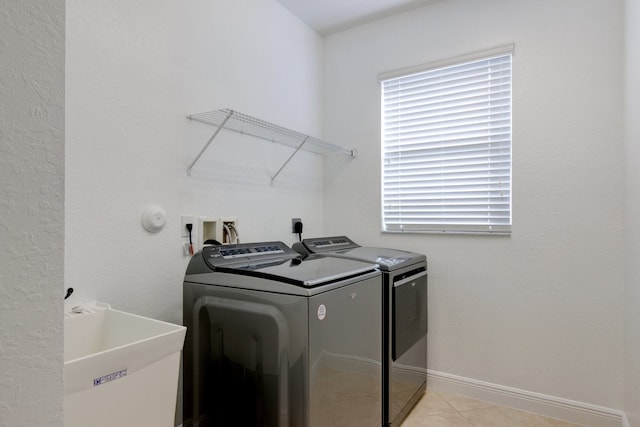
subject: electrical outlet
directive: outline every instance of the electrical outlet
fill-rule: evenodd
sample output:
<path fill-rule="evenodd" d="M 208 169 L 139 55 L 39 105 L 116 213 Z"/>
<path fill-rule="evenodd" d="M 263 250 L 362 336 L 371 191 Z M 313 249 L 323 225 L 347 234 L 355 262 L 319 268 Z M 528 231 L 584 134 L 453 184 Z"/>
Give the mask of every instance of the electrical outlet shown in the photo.
<path fill-rule="evenodd" d="M 301 218 L 292 218 L 291 221 L 291 225 L 292 233 L 296 233 L 295 225 L 297 222 L 301 222 Z"/>
<path fill-rule="evenodd" d="M 193 227 L 192 233 L 196 231 L 195 230 L 194 217 L 191 215 L 182 215 L 181 218 L 181 237 L 188 237 L 188 231 L 186 227 L 186 224 L 192 224 L 194 228 Z"/>

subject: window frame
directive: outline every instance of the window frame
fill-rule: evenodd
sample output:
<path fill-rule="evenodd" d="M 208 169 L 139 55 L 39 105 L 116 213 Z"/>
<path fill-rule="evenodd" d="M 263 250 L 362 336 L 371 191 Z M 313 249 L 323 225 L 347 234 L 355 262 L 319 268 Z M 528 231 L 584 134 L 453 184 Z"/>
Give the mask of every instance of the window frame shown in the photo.
<path fill-rule="evenodd" d="M 512 153 L 513 141 L 513 120 L 512 116 L 513 90 L 513 67 L 514 45 L 510 44 L 426 64 L 385 73 L 379 75 L 381 107 L 381 209 L 381 228 L 383 233 L 436 233 L 510 235 L 512 231 L 513 217 L 513 157 Z M 508 162 L 508 191 L 508 202 L 501 202 L 501 206 L 508 206 L 508 220 L 502 220 L 497 223 L 488 222 L 484 224 L 475 223 L 473 224 L 453 223 L 453 221 L 446 222 L 430 222 L 426 221 L 419 224 L 405 223 L 400 220 L 392 223 L 388 219 L 385 194 L 385 183 L 387 182 L 385 164 L 385 150 L 389 144 L 385 144 L 385 98 L 384 83 L 401 78 L 407 78 L 417 74 L 435 72 L 452 67 L 463 66 L 476 62 L 485 61 L 504 56 L 509 56 L 508 95 Z M 492 154 L 487 156 L 487 164 L 491 163 Z M 487 208 L 488 218 L 491 218 L 491 211 Z M 490 141 L 485 144 L 490 147 Z"/>

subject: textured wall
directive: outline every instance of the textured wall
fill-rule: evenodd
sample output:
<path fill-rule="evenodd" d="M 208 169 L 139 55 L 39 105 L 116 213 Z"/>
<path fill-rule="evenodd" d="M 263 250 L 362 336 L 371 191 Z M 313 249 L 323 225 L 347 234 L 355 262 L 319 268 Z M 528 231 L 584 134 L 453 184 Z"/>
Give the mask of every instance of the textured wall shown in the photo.
<path fill-rule="evenodd" d="M 63 287 L 64 193 L 64 0 L 32 0 L 28 1 L 0 0 L 0 313 L 0 426 L 62 426 L 63 372 L 63 331 L 62 308 Z"/>
<path fill-rule="evenodd" d="M 640 20 L 640 0 L 625 0 L 625 48 L 626 58 L 625 81 L 625 148 L 626 170 L 626 275 L 625 315 L 625 408 L 630 427 L 640 427 L 640 265 L 640 207 L 640 121 L 640 82 L 637 78 L 640 74 L 640 28 L 637 24 Z"/>
<path fill-rule="evenodd" d="M 621 124 L 622 72 L 622 1 L 602 0 L 532 1 L 524 0 L 448 0 L 325 38 L 326 89 L 325 136 L 329 139 L 345 138 L 359 143 L 357 162 L 333 174 L 325 172 L 324 227 L 328 234 L 347 232 L 360 243 L 379 246 L 403 247 L 428 254 L 429 262 L 429 364 L 433 370 L 618 409 L 623 403 L 623 214 L 624 186 Z M 513 234 L 509 237 L 454 235 L 380 235 L 380 98 L 377 74 L 493 47 L 515 42 L 513 89 Z"/>

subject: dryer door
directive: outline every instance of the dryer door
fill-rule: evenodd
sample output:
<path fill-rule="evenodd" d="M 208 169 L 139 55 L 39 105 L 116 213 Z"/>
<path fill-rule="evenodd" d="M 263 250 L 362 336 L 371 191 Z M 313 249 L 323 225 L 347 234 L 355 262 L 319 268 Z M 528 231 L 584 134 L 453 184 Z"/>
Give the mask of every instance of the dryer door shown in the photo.
<path fill-rule="evenodd" d="M 421 268 L 402 276 L 395 276 L 393 286 L 392 328 L 392 357 L 394 361 L 407 351 L 427 333 L 427 272 L 425 268 Z"/>

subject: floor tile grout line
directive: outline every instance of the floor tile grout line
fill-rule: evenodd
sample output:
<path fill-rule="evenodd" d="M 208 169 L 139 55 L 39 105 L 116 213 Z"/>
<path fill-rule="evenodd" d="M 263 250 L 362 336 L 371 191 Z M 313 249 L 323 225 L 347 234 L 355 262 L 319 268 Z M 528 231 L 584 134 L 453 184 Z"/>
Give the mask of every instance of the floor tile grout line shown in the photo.
<path fill-rule="evenodd" d="M 502 416 L 506 418 L 511 422 L 516 423 L 521 427 L 534 426 L 529 422 L 527 422 L 516 415 L 521 412 L 527 416 L 534 417 L 552 423 L 551 425 L 558 423 L 563 423 L 563 425 L 574 427 L 582 427 L 578 424 L 574 424 L 564 420 L 554 418 L 531 412 L 494 404 L 471 398 L 445 393 L 435 391 L 428 390 L 417 403 L 414 409 L 420 405 L 429 395 L 434 396 L 442 400 L 454 413 L 458 417 L 471 426 L 484 427 L 490 426 L 478 426 L 469 415 L 489 410 L 502 412 Z M 484 406 L 462 410 L 457 408 L 454 404 L 449 401 L 452 399 L 464 399 L 473 402 L 482 404 Z M 443 414 L 433 413 L 425 415 L 425 417 L 449 416 L 452 414 Z M 412 410 L 407 418 L 410 419 Z"/>
<path fill-rule="evenodd" d="M 445 403 L 455 411 L 456 415 L 460 417 L 466 421 L 467 423 L 471 424 L 470 420 L 462 414 L 460 410 L 458 410 L 455 406 L 451 404 L 447 398 L 440 393 L 436 392 L 435 392 Z"/>

